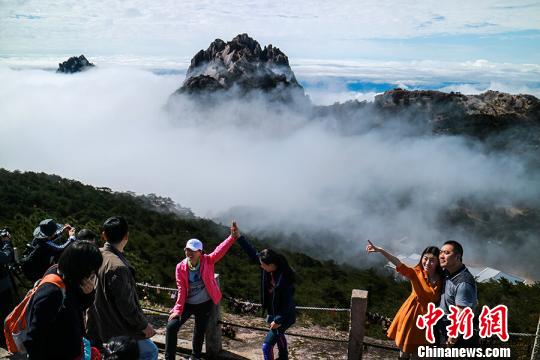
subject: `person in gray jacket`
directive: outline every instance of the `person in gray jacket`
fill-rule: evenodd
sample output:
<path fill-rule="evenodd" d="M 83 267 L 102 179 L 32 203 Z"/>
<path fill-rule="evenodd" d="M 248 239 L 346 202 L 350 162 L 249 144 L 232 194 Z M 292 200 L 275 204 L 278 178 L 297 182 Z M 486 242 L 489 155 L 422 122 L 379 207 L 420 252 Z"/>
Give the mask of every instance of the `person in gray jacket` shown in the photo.
<path fill-rule="evenodd" d="M 98 273 L 95 302 L 88 312 L 88 335 L 96 345 L 101 345 L 112 338 L 120 336 L 128 336 L 136 339 L 139 349 L 139 359 L 157 360 L 158 348 L 150 339 L 156 333 L 152 326 L 145 317 L 141 308 L 136 290 L 135 271 L 124 255 L 124 249 L 128 242 L 128 225 L 125 219 L 121 217 L 111 217 L 104 222 L 102 235 L 105 241 L 104 247 L 100 249 L 103 256 L 103 263 Z"/>
<path fill-rule="evenodd" d="M 461 244 L 453 240 L 449 240 L 444 243 L 440 250 L 439 257 L 439 262 L 444 271 L 444 288 L 439 305 L 446 315 L 437 324 L 437 329 L 440 345 L 451 347 L 477 347 L 479 338 L 476 332 L 470 339 L 465 339 L 461 336 L 457 337 L 449 337 L 446 328 L 449 324 L 448 316 L 451 312 L 450 307 L 455 306 L 461 311 L 466 308 L 470 308 L 474 312 L 478 304 L 476 281 L 463 262 L 463 248 Z"/>

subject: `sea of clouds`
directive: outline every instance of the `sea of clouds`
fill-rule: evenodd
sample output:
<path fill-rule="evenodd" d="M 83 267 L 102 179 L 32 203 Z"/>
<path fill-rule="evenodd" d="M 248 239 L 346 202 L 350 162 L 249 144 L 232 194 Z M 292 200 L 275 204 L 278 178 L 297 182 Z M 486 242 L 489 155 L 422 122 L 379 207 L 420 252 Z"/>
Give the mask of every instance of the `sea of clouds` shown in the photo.
<path fill-rule="evenodd" d="M 227 221 L 235 217 L 241 227 L 258 234 L 281 233 L 287 235 L 300 234 L 300 242 L 320 256 L 363 266 L 372 262 L 362 251 L 368 238 L 398 253 L 420 252 L 428 244 L 440 245 L 448 237 L 456 237 L 465 244 L 469 261 L 492 266 L 504 266 L 505 270 L 528 276 L 538 276 L 535 261 L 525 246 L 509 256 L 508 249 L 498 245 L 476 247 L 477 240 L 462 232 L 441 227 L 437 214 L 463 199 L 478 199 L 502 206 L 539 199 L 539 189 L 524 161 L 518 157 L 487 152 L 481 145 L 472 145 L 459 137 L 422 137 L 400 136 L 411 129 L 384 128 L 346 135 L 334 130 L 332 118 L 313 122 L 307 113 L 269 106 L 262 98 L 249 101 L 231 101 L 202 109 L 189 101 L 169 98 L 185 79 L 182 71 L 157 71 L 159 63 L 136 67 L 110 62 L 89 71 L 71 75 L 58 74 L 31 66 L 0 65 L 0 166 L 13 170 L 41 171 L 75 179 L 96 186 L 106 186 L 118 191 L 131 191 L 169 196 L 183 206 L 191 207 L 197 215 Z M 316 79 L 328 79 L 329 74 L 297 65 L 297 78 L 307 86 L 307 92 L 319 105 L 354 98 L 370 100 L 375 92 L 352 92 L 342 87 L 344 74 L 312 87 Z M 499 91 L 521 85 L 525 91 L 534 88 L 534 84 L 517 77 L 512 84 L 500 82 Z M 386 73 L 386 83 L 405 82 Z M 382 72 L 378 78 L 366 78 L 370 82 L 383 81 Z M 413 81 L 424 84 L 425 80 L 418 76 Z M 538 243 L 538 237 L 531 236 L 531 243 Z M 483 253 L 481 260 L 471 255 Z"/>

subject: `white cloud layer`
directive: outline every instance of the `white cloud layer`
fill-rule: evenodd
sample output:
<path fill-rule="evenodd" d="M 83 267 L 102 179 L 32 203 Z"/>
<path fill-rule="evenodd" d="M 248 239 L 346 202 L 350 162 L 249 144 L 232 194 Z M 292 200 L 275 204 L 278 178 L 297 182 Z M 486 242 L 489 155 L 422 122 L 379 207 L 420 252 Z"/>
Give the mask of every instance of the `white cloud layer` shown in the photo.
<path fill-rule="evenodd" d="M 540 64 L 519 64 L 491 62 L 486 60 L 459 62 L 424 60 L 420 61 L 387 61 L 361 60 L 352 61 L 334 60 L 297 59 L 291 62 L 291 67 L 299 81 L 306 85 L 306 92 L 315 104 L 326 105 L 354 99 L 372 101 L 376 94 L 383 91 L 374 89 L 357 90 L 346 88 L 349 83 L 366 83 L 386 85 L 388 88 L 397 86 L 407 89 L 430 89 L 448 92 L 455 91 L 467 94 L 476 94 L 491 90 L 513 93 L 530 94 L 540 98 Z M 158 73 L 172 73 L 184 76 L 190 61 L 169 56 L 152 56 L 110 55 L 108 56 L 88 56 L 89 60 L 102 68 L 110 68 L 127 67 L 152 70 Z M 55 70 L 60 62 L 65 60 L 74 54 L 65 54 L 56 56 L 20 56 L 0 57 L 0 65 L 16 69 L 42 69 Z"/>
<path fill-rule="evenodd" d="M 332 119 L 321 123 L 310 122 L 303 113 L 276 110 L 256 100 L 248 104 L 235 102 L 202 111 L 191 104 L 179 101 L 172 115 L 164 107 L 169 96 L 183 81 L 183 75 L 158 76 L 148 71 L 111 66 L 66 76 L 36 69 L 15 70 L 0 66 L 0 121 L 3 139 L 0 143 L 0 167 L 54 173 L 97 186 L 169 196 L 203 216 L 228 216 L 235 213 L 234 207 L 242 214 L 243 226 L 258 229 L 288 226 L 287 232 L 306 228 L 337 233 L 352 241 L 347 245 L 342 243 L 337 256 L 360 252 L 367 237 L 383 242 L 408 237 L 407 245 L 417 251 L 429 244 L 438 244 L 449 235 L 437 225 L 437 212 L 462 198 L 475 198 L 492 201 L 501 206 L 538 198 L 539 188 L 531 183 L 531 178 L 521 159 L 488 154 L 467 145 L 459 138 L 444 137 L 424 138 L 402 137 L 400 129 L 370 131 L 359 135 L 343 136 L 332 130 Z M 495 247 L 484 250 L 486 261 L 503 262 L 509 269 L 532 275 L 536 270 L 522 261 L 518 263 L 504 255 L 507 249 Z M 472 250 L 476 241 L 465 234 L 455 234 Z"/>

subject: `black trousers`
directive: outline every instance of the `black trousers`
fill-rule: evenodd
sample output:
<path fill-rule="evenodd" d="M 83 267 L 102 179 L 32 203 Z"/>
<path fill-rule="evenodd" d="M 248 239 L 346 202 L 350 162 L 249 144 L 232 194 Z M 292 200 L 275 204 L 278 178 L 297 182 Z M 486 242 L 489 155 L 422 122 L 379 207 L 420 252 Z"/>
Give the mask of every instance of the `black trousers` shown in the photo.
<path fill-rule="evenodd" d="M 209 321 L 210 313 L 214 304 L 212 300 L 196 305 L 186 303 L 182 314 L 179 319 L 178 317 L 168 321 L 166 331 L 166 343 L 165 360 L 174 360 L 175 358 L 177 342 L 177 335 L 180 328 L 193 314 L 195 317 L 195 323 L 192 342 L 192 355 L 195 357 L 200 358 L 206 329 Z"/>

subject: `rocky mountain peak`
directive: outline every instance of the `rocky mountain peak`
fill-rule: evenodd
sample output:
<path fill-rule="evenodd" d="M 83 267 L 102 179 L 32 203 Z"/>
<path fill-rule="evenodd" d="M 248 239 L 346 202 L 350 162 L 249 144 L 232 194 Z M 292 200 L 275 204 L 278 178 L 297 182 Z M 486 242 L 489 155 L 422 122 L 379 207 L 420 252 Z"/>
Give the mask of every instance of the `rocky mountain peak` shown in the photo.
<path fill-rule="evenodd" d="M 245 94 L 255 90 L 273 94 L 284 100 L 290 99 L 295 95 L 304 96 L 303 88 L 297 81 L 291 68 L 287 57 L 280 49 L 268 44 L 263 49 L 258 42 L 246 34 L 240 34 L 228 42 L 218 39 L 214 40 L 206 50 L 200 50 L 192 59 L 183 85 L 176 93 L 188 93 L 215 92 L 221 90 L 229 90 L 234 88 L 240 91 L 240 94 Z"/>
<path fill-rule="evenodd" d="M 83 54 L 78 57 L 74 56 L 63 62 L 59 64 L 57 71 L 59 73 L 71 73 L 80 72 L 92 67 L 96 66 L 89 62 Z"/>

